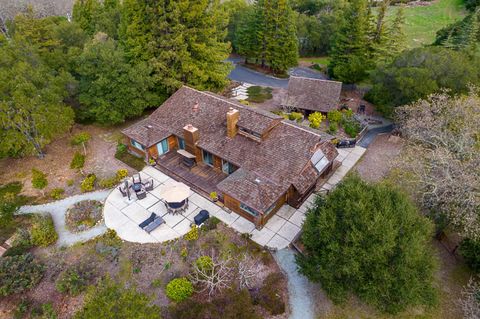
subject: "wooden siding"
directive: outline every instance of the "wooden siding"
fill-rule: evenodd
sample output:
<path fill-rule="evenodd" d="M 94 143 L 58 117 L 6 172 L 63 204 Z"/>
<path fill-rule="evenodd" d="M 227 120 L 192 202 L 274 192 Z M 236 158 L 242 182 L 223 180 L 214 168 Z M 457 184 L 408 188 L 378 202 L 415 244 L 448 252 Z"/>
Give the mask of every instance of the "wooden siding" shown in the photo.
<path fill-rule="evenodd" d="M 143 157 L 145 156 L 145 152 L 140 150 L 136 148 L 132 145 L 130 144 L 130 140 L 128 140 L 128 142 L 127 146 L 130 152 L 131 152 L 139 156 L 139 157 Z"/>
<path fill-rule="evenodd" d="M 271 217 L 275 215 L 278 210 L 286 203 L 287 194 L 285 194 L 281 196 L 276 203 L 275 208 L 265 216 L 265 215 L 262 216 L 261 225 L 265 225 Z"/>
<path fill-rule="evenodd" d="M 178 148 L 177 140 L 176 136 L 172 135 L 167 138 L 167 139 L 169 150 L 170 151 L 175 149 Z"/>
<path fill-rule="evenodd" d="M 215 155 L 213 155 L 213 164 L 214 168 L 221 170 L 222 170 L 222 159 L 219 157 Z"/>
<path fill-rule="evenodd" d="M 256 218 L 252 215 L 246 212 L 242 209 L 240 207 L 240 202 L 234 198 L 226 194 L 223 194 L 223 199 L 225 207 L 226 207 L 237 213 L 241 216 L 257 225 L 259 225 L 259 223 L 257 223 Z M 258 219 L 261 220 L 261 217 Z"/>
<path fill-rule="evenodd" d="M 158 152 L 157 146 L 155 145 L 148 148 L 148 150 L 149 158 L 153 158 L 157 159 L 159 155 Z"/>

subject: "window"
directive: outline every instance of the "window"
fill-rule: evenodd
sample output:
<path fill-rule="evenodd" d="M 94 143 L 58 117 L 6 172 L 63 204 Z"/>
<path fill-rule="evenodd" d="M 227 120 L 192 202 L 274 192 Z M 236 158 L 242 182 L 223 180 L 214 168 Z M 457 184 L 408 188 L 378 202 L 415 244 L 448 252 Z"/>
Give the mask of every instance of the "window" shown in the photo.
<path fill-rule="evenodd" d="M 240 208 L 246 212 L 256 217 L 260 214 L 257 211 L 250 207 L 242 203 L 240 203 Z"/>
<path fill-rule="evenodd" d="M 159 143 L 157 145 L 158 154 L 161 155 L 162 155 L 169 151 L 168 142 L 166 138 Z"/>
<path fill-rule="evenodd" d="M 237 168 L 236 166 L 227 161 L 222 159 L 222 171 L 227 174 L 232 174 Z"/>
<path fill-rule="evenodd" d="M 133 139 L 131 139 L 131 145 L 140 150 L 143 151 L 145 150 L 145 147 L 144 146 Z"/>
<path fill-rule="evenodd" d="M 248 129 L 241 127 L 239 128 L 240 132 L 241 132 L 245 134 L 249 135 L 255 138 L 261 139 L 262 137 L 262 135 L 258 133 Z"/>
<path fill-rule="evenodd" d="M 202 149 L 203 161 L 208 165 L 213 166 L 213 156 L 210 152 L 203 150 Z"/>
<path fill-rule="evenodd" d="M 183 138 L 177 137 L 178 144 L 178 148 L 184 150 L 185 148 L 185 142 Z"/>

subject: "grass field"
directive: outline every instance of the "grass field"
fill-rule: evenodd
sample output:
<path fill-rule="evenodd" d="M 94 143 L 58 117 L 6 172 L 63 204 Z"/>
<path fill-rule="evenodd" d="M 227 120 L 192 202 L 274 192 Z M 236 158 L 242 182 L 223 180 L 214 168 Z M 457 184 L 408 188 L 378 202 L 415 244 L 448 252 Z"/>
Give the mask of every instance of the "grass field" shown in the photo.
<path fill-rule="evenodd" d="M 416 47 L 430 44 L 434 41 L 436 33 L 438 30 L 464 17 L 466 13 L 464 7 L 463 0 L 435 0 L 431 5 L 423 6 L 411 6 L 405 8 L 405 30 L 407 38 L 408 47 Z M 398 10 L 398 7 L 392 7 L 389 11 L 388 15 L 391 16 Z"/>

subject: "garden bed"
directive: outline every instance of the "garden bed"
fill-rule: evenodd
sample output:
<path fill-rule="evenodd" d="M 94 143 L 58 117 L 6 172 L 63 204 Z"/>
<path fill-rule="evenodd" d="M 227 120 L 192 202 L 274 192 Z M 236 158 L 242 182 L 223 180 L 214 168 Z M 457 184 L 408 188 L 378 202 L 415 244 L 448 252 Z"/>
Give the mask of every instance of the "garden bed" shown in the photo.
<path fill-rule="evenodd" d="M 102 213 L 103 205 L 100 201 L 92 200 L 85 200 L 76 203 L 69 208 L 66 213 L 65 218 L 65 222 L 67 227 L 70 231 L 75 233 L 85 231 L 93 227 L 99 223 L 102 219 Z"/>

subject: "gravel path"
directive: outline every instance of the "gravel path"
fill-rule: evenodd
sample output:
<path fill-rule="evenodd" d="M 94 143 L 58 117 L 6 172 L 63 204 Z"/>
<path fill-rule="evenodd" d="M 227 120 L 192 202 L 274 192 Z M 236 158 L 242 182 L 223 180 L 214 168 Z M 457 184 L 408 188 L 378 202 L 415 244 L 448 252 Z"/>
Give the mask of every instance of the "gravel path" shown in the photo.
<path fill-rule="evenodd" d="M 59 236 L 57 243 L 57 246 L 69 246 L 79 242 L 84 242 L 103 234 L 107 229 L 103 222 L 101 224 L 81 233 L 72 233 L 66 228 L 65 221 L 65 215 L 68 208 L 79 201 L 88 200 L 93 200 L 104 201 L 111 191 L 112 190 L 102 190 L 73 196 L 57 201 L 41 205 L 24 206 L 20 209 L 19 214 L 42 213 L 42 214 L 49 213 L 51 214 L 56 230 Z"/>
<path fill-rule="evenodd" d="M 305 277 L 298 272 L 296 263 L 295 262 L 295 254 L 292 249 L 287 248 L 277 251 L 274 255 L 275 259 L 282 269 L 287 274 L 288 282 L 289 301 L 291 312 L 290 319 L 314 319 L 314 302 L 312 296 L 315 294 L 311 292 L 311 286 L 306 277 Z"/>

